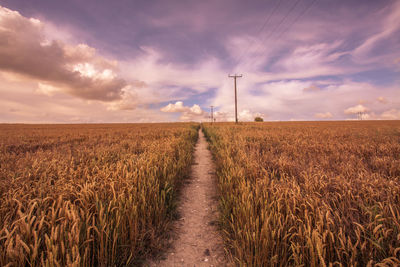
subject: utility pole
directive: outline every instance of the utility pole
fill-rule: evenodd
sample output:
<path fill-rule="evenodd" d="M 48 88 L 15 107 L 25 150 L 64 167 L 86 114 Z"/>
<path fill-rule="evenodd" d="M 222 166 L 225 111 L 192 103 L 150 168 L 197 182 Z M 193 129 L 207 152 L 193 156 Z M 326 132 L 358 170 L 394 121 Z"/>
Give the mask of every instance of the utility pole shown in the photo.
<path fill-rule="evenodd" d="M 236 80 L 237 78 L 241 78 L 242 76 L 243 75 L 239 75 L 235 74 L 236 75 L 228 75 L 228 77 L 234 78 L 234 84 L 235 100 L 235 122 L 238 123 L 237 110 L 237 84 Z"/>
<path fill-rule="evenodd" d="M 213 115 L 213 110 L 214 106 L 210 106 L 211 108 L 211 124 L 212 124 L 214 120 Z"/>
<path fill-rule="evenodd" d="M 364 112 L 358 112 L 357 115 L 358 120 L 363 120 L 364 114 Z"/>

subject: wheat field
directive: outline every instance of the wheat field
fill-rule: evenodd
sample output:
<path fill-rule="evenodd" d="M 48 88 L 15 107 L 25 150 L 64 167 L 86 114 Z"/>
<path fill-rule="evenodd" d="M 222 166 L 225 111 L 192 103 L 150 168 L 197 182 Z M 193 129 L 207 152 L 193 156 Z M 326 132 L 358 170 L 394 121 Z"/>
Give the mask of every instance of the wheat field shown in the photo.
<path fill-rule="evenodd" d="M 236 264 L 242 266 L 400 266 L 400 121 L 356 122 L 294 122 L 222 124 L 206 124 L 204 129 L 217 164 L 217 173 L 221 198 L 220 204 L 222 213 L 221 224 L 226 247 Z"/>
<path fill-rule="evenodd" d="M 400 123 L 396 121 L 356 122 L 291 122 L 269 123 L 225 123 L 203 124 L 203 130 L 207 138 L 216 163 L 220 200 L 220 228 L 229 255 L 237 266 L 400 266 Z M 167 124 L 19 125 L 0 125 L 0 266 L 112 266 L 141 265 L 145 259 L 165 248 L 172 221 L 176 218 L 176 200 L 182 179 L 188 175 L 199 124 L 191 123 Z"/>
<path fill-rule="evenodd" d="M 193 147 L 197 137 L 198 124 L 124 124 L 72 125 L 0 125 L 0 266 L 122 266 L 139 264 L 142 259 L 160 248 L 174 216 L 175 198 L 180 181 L 187 173 L 192 160 Z"/>

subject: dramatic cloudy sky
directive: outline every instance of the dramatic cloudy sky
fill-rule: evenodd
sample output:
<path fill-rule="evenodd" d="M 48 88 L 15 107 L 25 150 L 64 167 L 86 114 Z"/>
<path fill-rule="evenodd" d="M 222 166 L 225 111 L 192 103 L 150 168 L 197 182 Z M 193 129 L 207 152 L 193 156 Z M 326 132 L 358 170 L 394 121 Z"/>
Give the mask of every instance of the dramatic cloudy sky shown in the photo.
<path fill-rule="evenodd" d="M 139 0 L 108 1 L 104 0 L 0 0 L 0 122 L 58 122 L 62 123 L 89 122 L 142 122 L 208 120 L 210 105 L 215 106 L 217 121 L 232 120 L 234 113 L 233 79 L 227 74 L 244 74 L 238 81 L 238 111 L 240 121 L 253 120 L 254 116 L 261 116 L 266 120 L 334 120 L 355 119 L 360 111 L 365 119 L 400 119 L 400 1 L 392 0 L 263 0 L 246 1 L 236 0 L 161 0 L 157 1 Z"/>

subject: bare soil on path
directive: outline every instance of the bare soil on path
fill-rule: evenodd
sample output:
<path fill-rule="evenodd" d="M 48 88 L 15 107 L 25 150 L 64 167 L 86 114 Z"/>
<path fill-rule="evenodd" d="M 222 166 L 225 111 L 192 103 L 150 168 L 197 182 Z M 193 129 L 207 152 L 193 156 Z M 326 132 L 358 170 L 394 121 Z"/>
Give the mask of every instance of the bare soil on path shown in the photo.
<path fill-rule="evenodd" d="M 200 131 L 194 154 L 194 163 L 191 168 L 191 175 L 189 179 L 185 181 L 182 190 L 178 210 L 181 217 L 175 223 L 172 244 L 172 248 L 167 253 L 165 259 L 151 262 L 148 266 L 234 266 L 228 263 L 225 253 L 222 240 L 217 229 L 218 213 L 218 206 L 217 185 L 215 175 L 215 166 L 213 162 L 211 153 L 208 149 L 208 145 L 201 130 Z"/>

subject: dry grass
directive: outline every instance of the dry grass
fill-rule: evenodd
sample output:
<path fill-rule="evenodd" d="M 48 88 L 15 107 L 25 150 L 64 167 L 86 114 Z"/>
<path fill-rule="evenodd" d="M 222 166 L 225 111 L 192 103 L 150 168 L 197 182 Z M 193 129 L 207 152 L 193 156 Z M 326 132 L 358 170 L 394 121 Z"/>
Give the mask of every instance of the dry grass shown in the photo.
<path fill-rule="evenodd" d="M 174 214 L 175 197 L 177 185 L 180 179 L 185 176 L 191 162 L 193 146 L 197 138 L 196 124 L 146 124 L 130 125 L 117 124 L 113 125 L 0 125 L 0 266 L 123 266 L 137 263 L 151 252 L 159 249 L 162 244 L 160 240 L 165 233 Z"/>
<path fill-rule="evenodd" d="M 222 224 L 226 245 L 238 265 L 249 266 L 400 266 L 400 121 L 383 122 L 343 122 L 275 123 L 213 124 L 206 124 L 204 129 L 217 162 L 219 183 L 221 195 Z"/>

